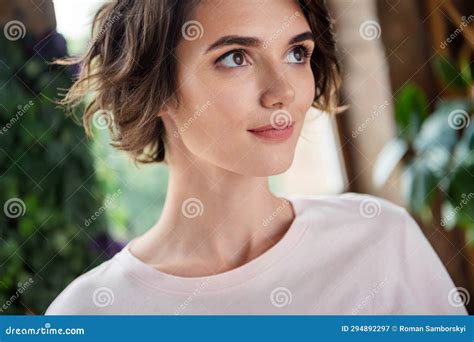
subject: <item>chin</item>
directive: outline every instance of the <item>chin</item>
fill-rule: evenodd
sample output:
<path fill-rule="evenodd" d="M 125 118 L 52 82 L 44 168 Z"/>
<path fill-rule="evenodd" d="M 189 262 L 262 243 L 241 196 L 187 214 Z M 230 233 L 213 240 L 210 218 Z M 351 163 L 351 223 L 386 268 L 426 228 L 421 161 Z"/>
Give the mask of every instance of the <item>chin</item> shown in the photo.
<path fill-rule="evenodd" d="M 293 162 L 293 154 L 288 156 L 282 157 L 283 156 L 269 158 L 264 156 L 260 161 L 255 163 L 252 167 L 252 174 L 259 177 L 264 177 L 278 175 L 287 171 L 291 166 Z"/>

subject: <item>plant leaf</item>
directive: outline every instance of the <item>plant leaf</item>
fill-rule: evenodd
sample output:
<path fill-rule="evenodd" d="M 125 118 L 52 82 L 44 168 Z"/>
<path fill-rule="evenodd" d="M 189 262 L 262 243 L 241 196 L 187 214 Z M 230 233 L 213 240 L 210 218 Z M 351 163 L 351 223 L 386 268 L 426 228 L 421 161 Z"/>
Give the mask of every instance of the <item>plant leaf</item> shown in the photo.
<path fill-rule="evenodd" d="M 417 153 L 420 154 L 438 145 L 450 151 L 458 140 L 457 130 L 452 122 L 452 113 L 456 110 L 463 110 L 464 107 L 458 106 L 454 103 L 446 104 L 437 108 L 435 112 L 424 121 L 419 133 L 416 137 L 414 143 L 414 148 Z"/>
<path fill-rule="evenodd" d="M 415 158 L 413 162 L 410 163 L 403 174 L 402 183 L 403 194 L 407 203 L 412 211 L 419 215 L 423 215 L 431 208 L 439 179 L 435 175 L 425 164 L 425 163 L 417 158 Z"/>
<path fill-rule="evenodd" d="M 435 73 L 443 83 L 446 87 L 460 89 L 466 89 L 470 84 L 466 82 L 461 73 L 461 71 L 453 60 L 450 57 L 438 55 L 433 59 L 433 65 Z"/>
<path fill-rule="evenodd" d="M 471 151 L 470 156 L 466 158 L 463 162 L 456 166 L 452 173 L 450 185 L 448 192 L 449 200 L 454 208 L 456 208 L 459 213 L 468 217 L 474 222 L 474 151 Z"/>
<path fill-rule="evenodd" d="M 395 118 L 399 135 L 409 142 L 413 141 L 420 128 L 422 123 L 428 115 L 428 102 L 425 94 L 419 87 L 412 83 L 410 83 L 403 87 L 395 102 Z"/>

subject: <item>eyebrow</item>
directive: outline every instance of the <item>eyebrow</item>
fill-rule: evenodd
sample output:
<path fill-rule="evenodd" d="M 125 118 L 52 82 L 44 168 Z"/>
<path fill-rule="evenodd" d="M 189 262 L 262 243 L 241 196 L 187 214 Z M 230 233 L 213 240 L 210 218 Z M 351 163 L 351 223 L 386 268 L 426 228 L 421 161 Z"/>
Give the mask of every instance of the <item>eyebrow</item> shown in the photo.
<path fill-rule="evenodd" d="M 253 47 L 257 47 L 264 44 L 261 39 L 255 37 L 251 37 L 232 35 L 228 35 L 220 38 L 210 45 L 207 49 L 204 54 L 206 54 L 212 51 L 228 45 L 240 45 Z M 311 31 L 306 31 L 306 32 L 299 34 L 295 36 L 289 40 L 288 45 L 295 44 L 306 40 L 310 40 L 315 42 L 315 37 Z"/>

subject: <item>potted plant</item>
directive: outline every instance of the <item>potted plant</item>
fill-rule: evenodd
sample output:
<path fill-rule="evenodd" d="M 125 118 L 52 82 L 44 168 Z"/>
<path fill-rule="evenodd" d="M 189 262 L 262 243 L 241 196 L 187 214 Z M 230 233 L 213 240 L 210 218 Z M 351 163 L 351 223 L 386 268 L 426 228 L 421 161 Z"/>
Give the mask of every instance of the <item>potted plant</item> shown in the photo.
<path fill-rule="evenodd" d="M 433 110 L 429 111 L 430 105 L 423 90 L 415 84 L 411 83 L 402 88 L 395 100 L 395 118 L 397 129 L 397 136 L 382 149 L 375 164 L 373 176 L 374 184 L 379 187 L 383 186 L 397 165 L 402 164 L 401 184 L 404 199 L 411 213 L 420 218 L 425 227 L 440 226 L 447 230 L 457 229 L 464 232 L 466 250 L 462 253 L 468 256 L 467 269 L 470 286 L 474 285 L 474 201 L 474 90 L 471 64 L 467 58 L 461 58 L 456 62 L 447 56 L 436 56 L 433 64 L 435 73 L 443 85 L 444 93 L 433 105 Z"/>

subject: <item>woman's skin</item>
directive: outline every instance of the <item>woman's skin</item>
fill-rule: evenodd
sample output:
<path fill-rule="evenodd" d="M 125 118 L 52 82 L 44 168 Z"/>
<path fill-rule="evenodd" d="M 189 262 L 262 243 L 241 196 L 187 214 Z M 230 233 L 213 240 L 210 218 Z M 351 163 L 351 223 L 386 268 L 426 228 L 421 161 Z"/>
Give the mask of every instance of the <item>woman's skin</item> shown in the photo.
<path fill-rule="evenodd" d="M 165 205 L 157 223 L 130 246 L 132 254 L 161 271 L 179 276 L 196 277 L 221 273 L 243 265 L 268 250 L 284 236 L 295 217 L 294 208 L 285 199 L 274 196 L 269 190 L 267 177 L 285 172 L 292 164 L 295 149 L 305 116 L 314 99 L 315 85 L 309 61 L 296 46 L 304 44 L 310 55 L 314 47 L 313 39 L 308 38 L 295 44 L 288 44 L 293 37 L 311 30 L 296 0 L 274 0 L 214 1 L 201 1 L 196 8 L 193 19 L 203 25 L 202 37 L 195 39 L 182 39 L 177 49 L 179 106 L 169 104 L 159 114 L 163 119 L 167 134 L 166 149 L 170 175 Z M 263 141 L 246 130 L 271 124 L 271 116 L 277 109 L 289 112 L 294 125 L 293 136 L 282 142 Z M 220 47 L 206 53 L 207 48 L 220 38 L 228 35 L 255 37 L 262 41 L 260 45 L 248 46 L 234 44 Z M 197 198 L 202 204 L 202 214 L 195 217 L 183 214 L 182 205 L 188 198 Z M 236 48 L 245 49 L 245 53 L 237 53 L 215 64 L 219 57 Z M 268 217 L 273 217 L 266 225 L 262 224 Z"/>

